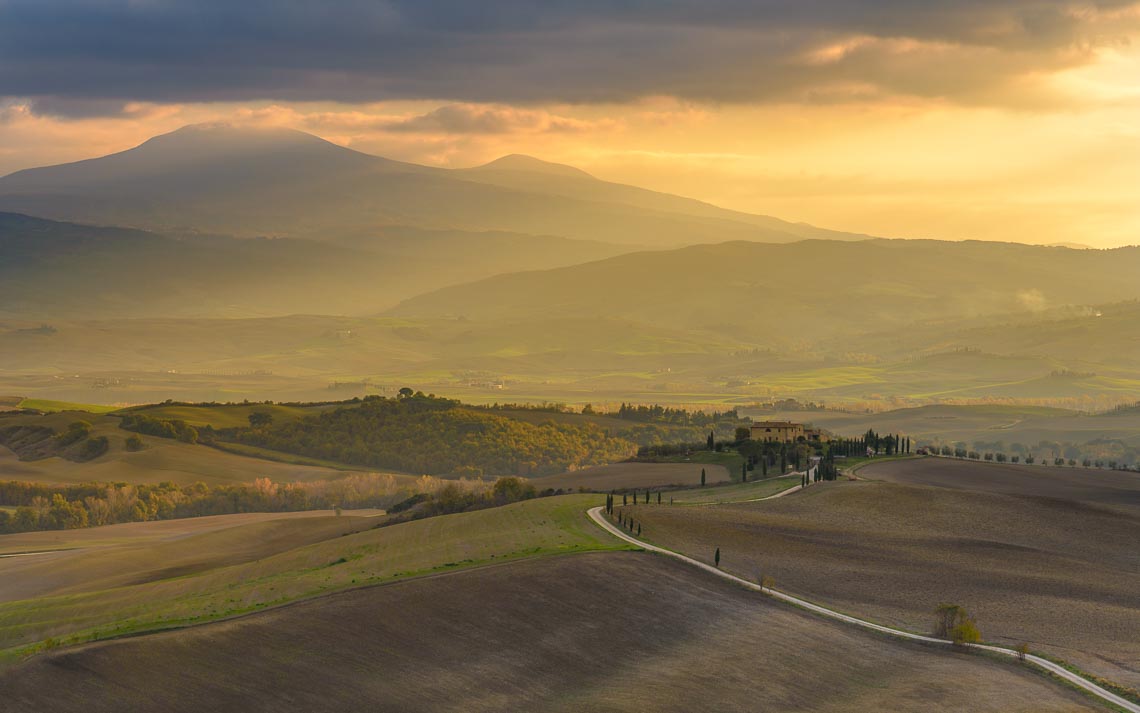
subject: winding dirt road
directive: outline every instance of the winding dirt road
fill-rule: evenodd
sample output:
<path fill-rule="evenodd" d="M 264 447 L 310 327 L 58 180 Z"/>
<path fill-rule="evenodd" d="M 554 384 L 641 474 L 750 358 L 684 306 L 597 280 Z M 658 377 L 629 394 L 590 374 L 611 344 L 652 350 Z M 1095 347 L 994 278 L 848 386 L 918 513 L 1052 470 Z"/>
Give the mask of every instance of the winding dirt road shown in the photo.
<path fill-rule="evenodd" d="M 903 639 L 931 644 L 951 646 L 951 641 L 913 633 L 885 626 L 838 612 L 806 600 L 765 587 L 679 553 L 644 542 L 617 528 L 605 518 L 602 505 L 587 511 L 588 516 L 598 525 L 616 537 L 645 550 L 669 556 L 750 589 L 824 617 Z M 1113 705 L 1131 713 L 1140 713 L 1140 706 L 1103 688 L 1055 663 L 1028 653 L 1025 660 Z M 1020 655 L 1014 650 L 990 645 L 972 644 L 972 648 L 1014 658 Z M 793 492 L 796 488 L 769 497 L 778 497 Z"/>

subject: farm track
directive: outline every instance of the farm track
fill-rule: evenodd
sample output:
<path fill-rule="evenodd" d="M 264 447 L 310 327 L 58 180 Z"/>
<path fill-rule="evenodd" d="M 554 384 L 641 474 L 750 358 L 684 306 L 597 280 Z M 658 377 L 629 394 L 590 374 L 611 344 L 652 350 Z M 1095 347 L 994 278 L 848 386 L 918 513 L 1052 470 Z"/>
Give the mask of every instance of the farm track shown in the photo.
<path fill-rule="evenodd" d="M 586 511 L 590 518 L 606 531 L 624 541 L 649 551 L 677 559 L 685 563 L 749 589 L 824 617 L 887 635 L 915 642 L 945 646 L 954 646 L 952 641 L 914 633 L 881 625 L 867 620 L 841 613 L 802 598 L 790 595 L 771 588 L 766 588 L 720 569 L 674 551 L 647 543 L 619 529 L 607 520 L 602 513 L 604 507 L 598 506 Z M 1131 713 L 1140 713 L 1140 706 L 1047 659 L 1027 653 L 1024 660 L 1108 703 Z M 1019 658 L 1018 652 L 1007 648 L 983 644 L 969 644 L 972 649 L 1014 658 Z M 765 500 L 780 497 L 801 489 L 797 487 L 759 500 Z"/>

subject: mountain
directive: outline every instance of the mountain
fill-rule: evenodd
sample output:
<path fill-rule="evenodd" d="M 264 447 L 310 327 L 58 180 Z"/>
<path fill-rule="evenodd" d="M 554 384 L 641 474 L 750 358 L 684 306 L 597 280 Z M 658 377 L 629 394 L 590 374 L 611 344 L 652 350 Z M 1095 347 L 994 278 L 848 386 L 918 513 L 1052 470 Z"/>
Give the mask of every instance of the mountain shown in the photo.
<path fill-rule="evenodd" d="M 449 170 L 393 161 L 354 151 L 298 131 L 196 124 L 152 139 L 132 149 L 101 158 L 16 172 L 0 179 L 0 209 L 60 220 L 131 227 L 161 232 L 220 233 L 243 237 L 268 236 L 326 240 L 399 226 L 434 230 L 495 231 L 556 236 L 638 246 L 669 246 L 737 240 L 786 242 L 821 233 L 816 228 L 720 209 L 703 203 L 598 180 L 576 169 L 514 155 L 475 169 Z M 865 237 L 821 231 L 831 238 Z"/>
<path fill-rule="evenodd" d="M 1093 304 L 1140 298 L 1140 248 L 1081 250 L 974 241 L 952 242 L 915 240 L 847 242 L 810 240 L 789 244 L 733 243 L 693 246 L 676 250 L 632 253 L 586 264 L 538 272 L 504 275 L 415 297 L 394 308 L 390 314 L 403 317 L 462 316 L 477 322 L 604 316 L 687 329 L 701 329 L 762 344 L 785 346 L 985 315 L 1032 312 L 1069 304 Z"/>
<path fill-rule="evenodd" d="M 0 213 L 0 315 L 27 319 L 90 318 L 165 316 L 257 316 L 302 313 L 371 314 L 420 291 L 505 272 L 571 264 L 615 255 L 621 249 L 611 245 L 547 236 L 396 229 L 333 243 L 287 238 L 238 239 L 217 235 L 171 236 L 128 228 L 101 227 L 45 220 L 18 214 Z"/>

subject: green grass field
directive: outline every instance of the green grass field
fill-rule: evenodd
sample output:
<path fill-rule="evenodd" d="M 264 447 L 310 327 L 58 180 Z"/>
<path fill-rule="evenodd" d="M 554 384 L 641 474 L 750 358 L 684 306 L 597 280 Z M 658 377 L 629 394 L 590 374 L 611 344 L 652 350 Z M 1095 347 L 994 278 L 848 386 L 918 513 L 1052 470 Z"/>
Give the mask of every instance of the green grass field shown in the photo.
<path fill-rule="evenodd" d="M 584 513 L 589 506 L 603 503 L 601 496 L 575 495 L 526 501 L 498 508 L 421 520 L 332 538 L 240 564 L 209 569 L 187 576 L 174 572 L 171 576 L 145 581 L 131 585 L 88 590 L 81 587 L 69 594 L 0 602 L 0 657 L 9 662 L 61 643 L 71 643 L 218 620 L 340 590 L 461 568 L 534 557 L 585 551 L 628 549 L 592 524 Z M 214 552 L 229 547 L 242 547 L 248 538 L 240 527 L 221 534 L 204 534 Z M 0 560 L 0 572 L 15 572 L 19 558 Z M 192 540 L 181 547 L 193 547 Z"/>
<path fill-rule="evenodd" d="M 68 402 L 45 399 L 30 398 L 21 400 L 18 404 L 18 408 L 33 409 L 51 413 L 67 411 L 86 412 L 94 414 L 103 414 L 115 411 L 118 407 L 114 406 Z"/>

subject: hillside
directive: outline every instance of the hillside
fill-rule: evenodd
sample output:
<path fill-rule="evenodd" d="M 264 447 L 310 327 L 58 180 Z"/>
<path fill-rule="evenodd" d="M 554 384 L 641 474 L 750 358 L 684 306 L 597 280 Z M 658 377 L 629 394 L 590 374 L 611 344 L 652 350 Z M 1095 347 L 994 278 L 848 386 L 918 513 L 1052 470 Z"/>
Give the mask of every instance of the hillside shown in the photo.
<path fill-rule="evenodd" d="M 30 416 L 19 414 L 0 414 L 0 480 L 18 480 L 39 483 L 121 483 L 138 484 L 168 481 L 182 485 L 204 482 L 212 486 L 245 483 L 266 477 L 278 482 L 334 480 L 345 477 L 347 471 L 322 466 L 291 463 L 248 457 L 203 446 L 184 443 L 172 439 L 141 435 L 143 447 L 136 451 L 127 450 L 125 442 L 132 433 L 120 429 L 120 417 L 82 412 L 63 412 L 46 416 Z M 53 432 L 65 432 L 70 424 L 79 421 L 91 423 L 91 438 L 107 438 L 107 450 L 93 459 L 78 459 L 73 456 L 82 447 L 81 443 L 58 452 L 26 450 L 20 455 L 5 444 L 4 432 L 23 427 L 41 428 Z M 25 440 L 28 445 L 34 445 L 35 441 Z"/>
<path fill-rule="evenodd" d="M 409 317 L 456 315 L 487 322 L 569 316 L 608 316 L 688 328 L 702 328 L 738 337 L 751 333 L 757 341 L 777 346 L 808 338 L 823 338 L 982 315 L 1027 312 L 1053 305 L 1104 303 L 1140 297 L 1134 277 L 1140 269 L 1140 248 L 1094 251 L 982 242 L 886 241 L 843 242 L 812 240 L 780 245 L 740 242 L 686 247 L 678 250 L 634 253 L 591 263 L 545 271 L 505 275 L 412 298 L 391 311 L 393 315 Z"/>
<path fill-rule="evenodd" d="M 534 160 L 513 161 L 476 171 L 440 169 L 388 160 L 344 148 L 302 132 L 241 128 L 219 125 L 194 125 L 154 138 L 137 147 L 107 157 L 17 172 L 0 179 L 0 209 L 65 220 L 137 227 L 160 231 L 214 232 L 242 236 L 275 236 L 327 240 L 395 225 L 438 230 L 499 231 L 558 236 L 624 244 L 669 246 L 728 240 L 798 240 L 809 228 L 773 219 L 720 210 L 699 202 L 602 182 L 579 172 L 550 170 Z M 831 237 L 862 238 L 830 232 Z"/>
<path fill-rule="evenodd" d="M 170 236 L 138 230 L 58 222 L 11 213 L 0 213 L 0 315 L 26 319 L 72 317 L 218 316 L 227 317 L 305 313 L 368 314 L 427 289 L 511 271 L 567 265 L 618 254 L 623 250 L 613 245 L 555 237 L 492 232 L 432 231 L 391 228 L 362 236 L 346 234 L 337 242 L 290 239 L 239 239 L 214 235 Z"/>
<path fill-rule="evenodd" d="M 171 711 L 275 711 L 289 708 L 330 712 L 363 707 L 380 711 L 453 711 L 460 699 L 464 711 L 688 711 L 706 709 L 712 687 L 718 709 L 849 712 L 875 710 L 1071 712 L 1093 710 L 1092 704 L 1032 673 L 974 657 L 898 643 L 820 621 L 776 605 L 672 561 L 646 554 L 584 554 L 524 562 L 350 592 L 225 623 L 53 652 L 0 674 L 8 711 L 47 713 L 72 710 L 113 711 L 128 708 Z M 805 672 L 827 660 L 827 673 L 802 686 Z M 135 685 L 144 661 L 148 686 Z M 755 657 L 740 652 L 764 652 L 761 674 Z"/>
<path fill-rule="evenodd" d="M 1041 469 L 1021 466 L 1020 486 L 978 486 L 984 477 L 1002 480 L 1005 473 L 980 464 L 952 463 L 965 483 L 951 488 L 873 481 L 821 483 L 795 495 L 767 502 L 727 504 L 697 508 L 642 505 L 622 509 L 637 520 L 647 541 L 710 563 L 715 548 L 721 548 L 723 568 L 754 581 L 758 571 L 774 578 L 777 588 L 847 613 L 914 632 L 930 632 L 934 609 L 943 601 L 964 605 L 976 618 L 985 640 L 1012 647 L 1025 642 L 1088 671 L 1133 688 L 1140 682 L 1140 604 L 1135 595 L 1140 583 L 1133 543 L 1140 532 L 1140 478 L 1131 473 L 1132 487 L 1121 487 L 1120 478 L 1112 474 L 1068 473 L 1068 484 L 1050 478 L 1035 490 L 1031 481 Z M 869 474 L 920 469 L 940 458 L 883 465 Z"/>

